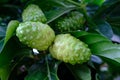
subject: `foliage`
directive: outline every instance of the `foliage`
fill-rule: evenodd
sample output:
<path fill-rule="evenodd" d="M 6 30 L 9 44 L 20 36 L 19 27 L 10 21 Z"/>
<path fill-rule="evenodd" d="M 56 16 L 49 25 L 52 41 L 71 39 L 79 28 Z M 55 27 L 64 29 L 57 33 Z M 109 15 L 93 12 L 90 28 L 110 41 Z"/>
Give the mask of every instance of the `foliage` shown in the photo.
<path fill-rule="evenodd" d="M 0 80 L 54 80 L 106 80 L 115 80 L 113 79 L 120 80 L 116 78 L 120 75 L 119 69 L 120 65 L 120 27 L 120 10 L 119 12 L 120 4 L 120 0 L 66 0 L 14 0 L 16 1 L 10 0 L 1 0 L 0 3 Z M 44 51 L 40 51 L 35 49 L 33 49 L 21 43 L 16 35 L 16 28 L 18 27 L 19 23 L 23 22 L 22 18 L 22 14 L 25 9 L 29 4 L 35 4 L 39 6 L 44 14 L 42 15 L 46 16 L 47 21 L 46 24 L 48 24 L 54 30 L 56 35 L 66 33 L 68 33 L 85 43 L 86 43 L 91 51 L 92 55 L 90 60 L 82 64 L 77 64 L 73 65 L 54 59 L 48 49 Z M 67 28 L 71 29 L 71 30 L 59 32 L 56 25 L 57 21 L 62 21 L 65 17 L 68 22 L 70 18 L 72 20 L 69 16 L 68 18 L 66 17 L 72 13 L 70 12 L 77 12 L 83 15 L 85 21 L 83 21 L 82 27 L 81 29 L 81 24 L 77 24 L 78 28 L 77 29 L 71 28 L 71 26 L 73 27 L 78 23 L 77 19 L 75 19 L 70 23 L 64 24 L 64 26 L 68 24 Z M 76 16 L 74 17 L 77 18 Z"/>

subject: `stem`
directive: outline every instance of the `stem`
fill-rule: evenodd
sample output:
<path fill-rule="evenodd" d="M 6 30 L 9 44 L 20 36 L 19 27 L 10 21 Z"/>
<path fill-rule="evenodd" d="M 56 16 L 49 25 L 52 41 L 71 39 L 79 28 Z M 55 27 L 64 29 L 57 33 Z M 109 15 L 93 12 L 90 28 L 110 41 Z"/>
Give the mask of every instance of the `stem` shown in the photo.
<path fill-rule="evenodd" d="M 81 4 L 80 4 L 76 2 L 71 0 L 67 0 L 68 2 L 80 7 L 81 7 Z"/>
<path fill-rule="evenodd" d="M 82 9 L 86 7 L 86 4 L 82 2 L 80 3 L 78 3 L 72 0 L 67 0 L 68 2 L 73 4 L 79 7 L 79 9 Z"/>
<path fill-rule="evenodd" d="M 95 28 L 96 26 L 96 25 L 90 17 L 88 16 L 86 8 L 82 8 L 84 9 L 82 10 L 85 18 L 86 18 L 87 22 L 88 22 L 88 26 L 91 28 Z"/>
<path fill-rule="evenodd" d="M 48 63 L 47 55 L 45 58 L 45 59 L 47 67 L 48 75 L 48 79 L 51 80 L 50 71 Z"/>

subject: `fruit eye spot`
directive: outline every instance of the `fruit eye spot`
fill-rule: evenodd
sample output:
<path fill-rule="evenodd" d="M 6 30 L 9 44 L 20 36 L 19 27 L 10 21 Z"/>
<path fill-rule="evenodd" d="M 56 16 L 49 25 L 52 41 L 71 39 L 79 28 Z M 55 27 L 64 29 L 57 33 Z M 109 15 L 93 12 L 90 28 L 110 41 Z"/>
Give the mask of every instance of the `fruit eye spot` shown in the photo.
<path fill-rule="evenodd" d="M 36 27 L 32 27 L 32 30 L 35 31 L 36 31 Z"/>
<path fill-rule="evenodd" d="M 35 45 L 34 41 L 32 44 L 33 45 Z"/>
<path fill-rule="evenodd" d="M 30 39 L 33 39 L 33 36 L 30 36 Z"/>
<path fill-rule="evenodd" d="M 31 30 L 27 29 L 26 32 L 29 33 L 30 31 Z"/>
<path fill-rule="evenodd" d="M 26 40 L 28 38 L 25 37 L 22 39 Z"/>
<path fill-rule="evenodd" d="M 22 34 L 23 32 L 21 29 L 20 33 Z"/>

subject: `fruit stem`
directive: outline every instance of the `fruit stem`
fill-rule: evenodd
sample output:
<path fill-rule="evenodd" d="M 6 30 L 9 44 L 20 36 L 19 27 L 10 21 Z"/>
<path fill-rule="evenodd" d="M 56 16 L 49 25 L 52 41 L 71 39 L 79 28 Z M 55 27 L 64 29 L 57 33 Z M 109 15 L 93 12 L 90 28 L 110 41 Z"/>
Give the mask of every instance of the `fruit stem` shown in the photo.
<path fill-rule="evenodd" d="M 47 75 L 49 80 L 51 80 L 50 69 L 49 70 L 48 59 L 46 55 L 45 59 L 47 67 L 48 75 Z"/>
<path fill-rule="evenodd" d="M 96 26 L 97 25 L 93 22 L 92 18 L 91 18 L 88 16 L 86 8 L 83 8 L 82 11 L 84 15 L 84 16 L 86 19 L 88 23 L 88 26 L 91 28 L 95 28 Z"/>

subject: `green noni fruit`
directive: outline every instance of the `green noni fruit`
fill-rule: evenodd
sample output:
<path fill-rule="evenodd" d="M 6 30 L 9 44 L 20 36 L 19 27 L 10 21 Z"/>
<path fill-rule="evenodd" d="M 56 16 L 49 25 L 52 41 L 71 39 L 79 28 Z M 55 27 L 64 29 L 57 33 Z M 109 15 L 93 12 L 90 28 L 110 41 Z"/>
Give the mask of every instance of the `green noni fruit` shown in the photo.
<path fill-rule="evenodd" d="M 85 21 L 85 19 L 83 15 L 84 14 L 82 14 L 78 12 L 74 11 L 75 12 L 72 12 L 63 18 L 59 19 L 57 23 L 56 21 L 56 29 L 58 29 L 58 31 L 62 32 L 66 32 L 78 30 L 82 28 Z"/>
<path fill-rule="evenodd" d="M 51 27 L 46 24 L 44 24 L 40 22 L 23 22 L 25 23 L 20 23 L 18 28 L 16 30 L 16 34 L 19 39 L 22 43 L 27 45 L 32 48 L 34 48 L 40 50 L 40 51 L 45 50 L 50 46 L 53 41 L 55 37 L 55 35 L 54 31 L 50 28 Z"/>
<path fill-rule="evenodd" d="M 84 43 L 78 39 L 74 37 L 69 34 L 60 34 L 58 35 L 57 35 L 54 41 L 54 44 L 50 46 L 50 47 L 49 49 L 52 56 L 57 59 L 63 61 L 67 63 L 74 64 L 78 63 L 81 64 L 84 62 L 88 61 L 90 58 L 91 54 L 90 49 L 89 49 L 87 44 Z"/>
<path fill-rule="evenodd" d="M 29 6 L 25 9 L 24 10 L 22 14 L 22 16 L 23 22 L 28 21 L 34 21 L 34 22 L 38 21 L 42 22 L 46 22 L 47 20 L 44 14 L 40 8 L 38 8 L 40 7 L 34 4 L 29 4 L 31 5 L 27 5 Z"/>

